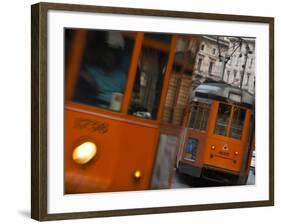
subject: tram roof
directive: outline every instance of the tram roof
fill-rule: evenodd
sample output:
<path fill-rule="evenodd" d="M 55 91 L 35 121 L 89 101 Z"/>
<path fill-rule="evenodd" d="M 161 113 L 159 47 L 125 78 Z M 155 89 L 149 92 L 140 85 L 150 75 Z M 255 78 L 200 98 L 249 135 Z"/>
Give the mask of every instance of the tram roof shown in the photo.
<path fill-rule="evenodd" d="M 194 91 L 194 96 L 204 98 L 215 99 L 230 102 L 250 107 L 254 107 L 255 99 L 254 95 L 245 90 L 230 85 L 225 83 L 203 83 L 198 86 Z"/>

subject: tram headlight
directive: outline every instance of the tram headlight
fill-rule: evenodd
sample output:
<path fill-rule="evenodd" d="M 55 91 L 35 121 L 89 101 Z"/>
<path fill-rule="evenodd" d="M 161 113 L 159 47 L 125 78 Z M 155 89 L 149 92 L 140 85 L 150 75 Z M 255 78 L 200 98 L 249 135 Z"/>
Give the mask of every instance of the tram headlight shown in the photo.
<path fill-rule="evenodd" d="M 141 171 L 140 170 L 136 170 L 134 173 L 135 180 L 136 179 L 140 179 L 141 177 Z"/>
<path fill-rule="evenodd" d="M 80 164 L 84 164 L 88 163 L 91 159 L 93 159 L 97 152 L 97 148 L 95 143 L 88 141 L 77 146 L 74 150 L 72 155 L 72 159 L 77 163 Z"/>
<path fill-rule="evenodd" d="M 215 146 L 213 144 L 211 147 L 212 150 L 215 150 Z"/>

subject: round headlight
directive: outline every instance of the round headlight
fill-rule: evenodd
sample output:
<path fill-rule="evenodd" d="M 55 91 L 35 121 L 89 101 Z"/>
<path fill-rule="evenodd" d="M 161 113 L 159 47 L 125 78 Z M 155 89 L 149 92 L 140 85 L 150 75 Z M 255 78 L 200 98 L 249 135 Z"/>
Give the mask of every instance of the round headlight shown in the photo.
<path fill-rule="evenodd" d="M 140 179 L 141 177 L 141 171 L 137 170 L 134 172 L 134 176 L 136 179 Z"/>
<path fill-rule="evenodd" d="M 88 141 L 81 144 L 75 148 L 72 155 L 72 159 L 77 163 L 79 164 L 83 164 L 87 163 L 96 155 L 97 151 L 97 148 L 95 143 L 91 142 Z"/>

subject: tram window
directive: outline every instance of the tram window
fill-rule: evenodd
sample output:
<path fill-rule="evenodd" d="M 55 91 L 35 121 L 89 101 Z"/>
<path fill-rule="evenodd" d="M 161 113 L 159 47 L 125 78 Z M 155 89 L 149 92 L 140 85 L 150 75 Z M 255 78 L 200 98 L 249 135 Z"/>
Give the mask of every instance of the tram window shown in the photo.
<path fill-rule="evenodd" d="M 194 108 L 198 109 L 196 111 L 196 115 L 193 127 L 195 129 L 200 130 L 201 121 L 202 119 L 201 120 L 202 116 L 202 112 L 203 112 L 201 107 L 198 105 L 198 106 Z"/>
<path fill-rule="evenodd" d="M 231 124 L 230 135 L 230 137 L 237 139 L 241 139 L 243 129 L 244 119 L 245 121 L 246 110 L 235 106 L 233 110 L 233 116 Z"/>
<path fill-rule="evenodd" d="M 197 104 L 198 106 L 198 103 L 192 102 L 191 104 L 190 113 L 189 124 L 189 128 L 194 128 L 196 121 L 198 108 Z"/>
<path fill-rule="evenodd" d="M 127 74 L 130 62 L 131 55 L 134 43 L 133 39 L 126 36 L 121 32 L 115 31 L 102 31 L 90 30 L 87 35 L 87 40 L 84 53 L 82 60 L 74 93 L 73 101 L 94 106 L 116 111 L 120 111 L 125 87 L 127 80 Z M 68 33 L 66 29 L 66 37 Z"/>
<path fill-rule="evenodd" d="M 204 131 L 206 130 L 209 116 L 210 106 L 209 104 L 202 103 L 196 102 L 192 102 L 190 106 L 190 112 L 189 123 L 188 127 L 191 128 L 198 130 Z"/>
<path fill-rule="evenodd" d="M 220 103 L 219 105 L 216 122 L 215 129 L 215 134 L 220 135 L 227 136 L 227 129 L 230 116 L 231 110 L 231 105 L 223 104 L 225 103 Z"/>
<path fill-rule="evenodd" d="M 129 114 L 140 117 L 148 119 L 156 119 L 162 90 L 162 86 L 164 78 L 168 56 L 167 54 L 158 50 L 152 48 L 144 47 L 143 46 L 140 58 L 138 63 L 138 67 L 133 89 L 132 96 L 129 109 Z"/>
<path fill-rule="evenodd" d="M 205 107 L 203 108 L 201 121 L 200 130 L 206 130 L 208 122 L 209 117 L 210 105 L 206 104 L 205 103 Z"/>

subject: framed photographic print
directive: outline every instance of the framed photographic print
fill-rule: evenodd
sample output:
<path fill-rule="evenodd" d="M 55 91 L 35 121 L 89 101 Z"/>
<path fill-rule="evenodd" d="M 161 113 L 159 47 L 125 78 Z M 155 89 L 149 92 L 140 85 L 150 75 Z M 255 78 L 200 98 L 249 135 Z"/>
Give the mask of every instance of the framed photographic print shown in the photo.
<path fill-rule="evenodd" d="M 48 3 L 32 4 L 32 208 L 31 217 L 40 221 L 51 220 L 191 211 L 231 208 L 270 206 L 274 203 L 274 18 L 187 12 Z"/>

